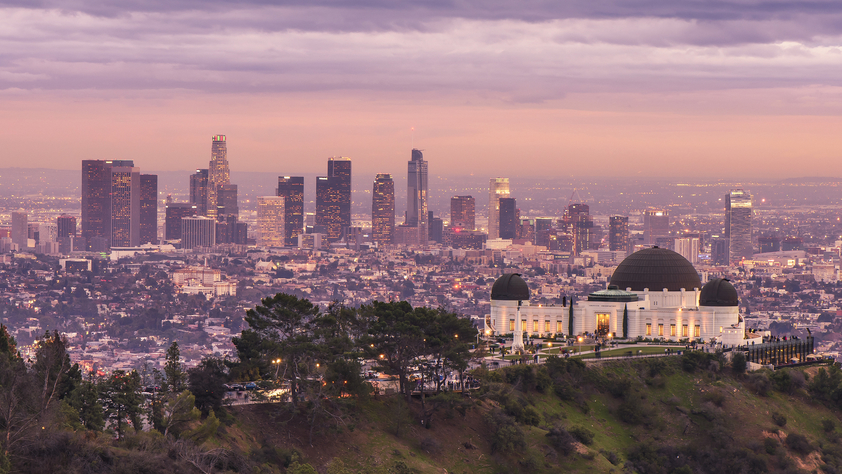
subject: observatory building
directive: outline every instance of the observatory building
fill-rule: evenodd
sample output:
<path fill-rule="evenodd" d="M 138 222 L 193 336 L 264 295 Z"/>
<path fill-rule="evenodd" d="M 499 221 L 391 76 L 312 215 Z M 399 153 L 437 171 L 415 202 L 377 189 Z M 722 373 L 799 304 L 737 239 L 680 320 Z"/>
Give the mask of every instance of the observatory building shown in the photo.
<path fill-rule="evenodd" d="M 701 340 L 707 342 L 715 338 L 726 345 L 741 345 L 745 335 L 745 327 L 739 312 L 739 302 L 736 290 L 727 279 L 712 279 L 703 286 L 693 265 L 679 254 L 670 250 L 654 247 L 636 252 L 627 257 L 616 269 L 607 289 L 591 293 L 584 302 L 569 299 L 562 305 L 531 305 L 529 288 L 519 274 L 504 274 L 493 285 L 491 295 L 491 314 L 486 320 L 486 330 L 496 335 L 521 333 L 536 337 L 559 335 L 573 336 L 588 333 L 606 337 L 663 339 L 676 341 L 685 340 Z M 624 335 L 623 314 L 627 314 L 627 330 Z"/>

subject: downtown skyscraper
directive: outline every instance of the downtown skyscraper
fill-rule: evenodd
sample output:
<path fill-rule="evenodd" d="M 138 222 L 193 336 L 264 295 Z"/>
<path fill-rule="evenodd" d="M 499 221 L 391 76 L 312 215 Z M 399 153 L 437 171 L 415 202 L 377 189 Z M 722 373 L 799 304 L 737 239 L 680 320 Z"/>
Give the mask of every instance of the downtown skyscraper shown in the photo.
<path fill-rule="evenodd" d="M 372 239 L 380 246 L 389 244 L 393 242 L 395 227 L 395 194 L 394 183 L 391 174 L 381 173 L 377 174 L 373 185 L 372 204 Z"/>
<path fill-rule="evenodd" d="M 351 223 L 351 159 L 346 157 L 332 157 L 328 159 L 328 171 L 327 176 L 320 176 L 316 178 L 316 224 L 324 227 L 327 231 L 328 242 L 334 242 L 342 239 Z"/>
<path fill-rule="evenodd" d="M 475 199 L 471 196 L 455 196 L 451 198 L 450 215 L 450 227 L 453 229 L 466 230 L 470 231 L 475 230 L 476 225 L 475 210 Z"/>
<path fill-rule="evenodd" d="M 208 195 L 209 169 L 197 169 L 195 173 L 190 176 L 190 189 L 189 202 L 196 206 L 197 215 L 202 216 L 207 216 Z"/>
<path fill-rule="evenodd" d="M 419 235 L 419 242 L 426 242 L 429 240 L 428 223 L 428 162 L 424 160 L 422 151 L 416 149 L 412 149 L 411 154 L 411 159 L 408 163 L 407 186 L 407 208 L 404 226 L 417 227 Z"/>
<path fill-rule="evenodd" d="M 499 238 L 504 239 L 515 239 L 517 234 L 518 212 L 515 198 L 507 197 L 499 199 Z"/>
<path fill-rule="evenodd" d="M 277 196 L 284 198 L 285 215 L 284 222 L 285 245 L 290 246 L 298 246 L 298 235 L 302 233 L 303 229 L 304 207 L 304 177 L 279 176 L 278 181 Z"/>
<path fill-rule="evenodd" d="M 724 235 L 729 241 L 729 259 L 731 263 L 739 261 L 744 258 L 750 258 L 754 255 L 752 241 L 752 203 L 750 194 L 742 189 L 735 189 L 725 196 L 725 222 Z"/>
<path fill-rule="evenodd" d="M 629 252 L 629 239 L 628 216 L 609 216 L 609 251 L 623 251 L 627 253 Z"/>
<path fill-rule="evenodd" d="M 225 135 L 215 135 L 212 139 L 212 152 L 208 170 L 207 207 L 207 216 L 215 218 L 218 216 L 218 209 L 221 204 L 220 191 L 223 186 L 230 184 L 230 172 L 227 157 L 227 145 Z"/>
<path fill-rule="evenodd" d="M 488 239 L 495 239 L 500 238 L 499 224 L 500 212 L 499 202 L 500 198 L 508 198 L 510 195 L 509 178 L 490 178 L 489 194 L 488 215 Z"/>
<path fill-rule="evenodd" d="M 145 244 L 147 243 L 158 244 L 158 210 L 157 206 L 158 186 L 158 179 L 157 175 L 147 174 L 140 174 L 140 201 L 139 222 L 140 228 L 139 233 L 140 237 L 139 244 Z"/>
<path fill-rule="evenodd" d="M 82 160 L 82 235 L 90 245 L 94 239 L 100 239 L 107 247 L 126 247 L 140 245 L 140 208 L 141 184 L 140 171 L 131 160 Z"/>

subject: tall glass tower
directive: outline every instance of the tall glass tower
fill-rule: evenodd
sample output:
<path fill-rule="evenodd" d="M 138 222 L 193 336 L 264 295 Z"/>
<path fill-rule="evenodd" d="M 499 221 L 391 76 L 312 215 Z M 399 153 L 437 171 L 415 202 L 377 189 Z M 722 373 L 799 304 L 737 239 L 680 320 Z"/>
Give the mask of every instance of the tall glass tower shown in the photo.
<path fill-rule="evenodd" d="M 500 238 L 499 223 L 500 214 L 499 199 L 510 197 L 509 178 L 490 178 L 488 214 L 488 239 L 495 239 Z"/>
<path fill-rule="evenodd" d="M 303 202 L 304 190 L 304 177 L 279 176 L 278 183 L 277 196 L 284 197 L 285 215 L 285 242 L 287 246 L 298 246 L 298 235 L 302 233 L 303 227 L 304 206 Z"/>
<path fill-rule="evenodd" d="M 341 240 L 351 223 L 351 159 L 346 157 L 330 157 L 328 161 L 328 170 L 327 176 L 320 176 L 316 178 L 316 224 L 326 228 L 328 240 L 332 242 Z"/>
<path fill-rule="evenodd" d="M 741 189 L 735 189 L 725 196 L 725 227 L 724 231 L 725 237 L 729 239 L 729 261 L 733 263 L 744 258 L 750 258 L 753 256 L 752 235 L 752 209 L 751 194 Z"/>
<path fill-rule="evenodd" d="M 411 154 L 411 159 L 408 163 L 407 188 L 407 207 L 405 225 L 412 227 L 418 227 L 419 235 L 419 242 L 425 243 L 429 240 L 428 229 L 428 162 L 423 159 L 423 155 L 422 150 L 412 149 Z"/>
<path fill-rule="evenodd" d="M 395 224 L 395 198 L 394 183 L 391 174 L 379 173 L 376 176 L 373 186 L 372 209 L 372 236 L 374 241 L 380 246 L 392 243 Z"/>
<path fill-rule="evenodd" d="M 206 211 L 208 216 L 216 218 L 218 214 L 218 208 L 220 204 L 219 193 L 222 186 L 230 184 L 230 172 L 227 157 L 227 144 L 225 135 L 215 135 L 212 139 L 212 154 L 208 170 L 207 206 Z"/>

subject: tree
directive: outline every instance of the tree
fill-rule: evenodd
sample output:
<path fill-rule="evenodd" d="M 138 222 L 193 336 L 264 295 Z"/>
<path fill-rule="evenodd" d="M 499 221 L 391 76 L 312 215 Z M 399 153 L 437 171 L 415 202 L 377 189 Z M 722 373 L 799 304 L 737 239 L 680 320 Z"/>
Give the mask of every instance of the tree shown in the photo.
<path fill-rule="evenodd" d="M 738 351 L 734 353 L 731 362 L 734 373 L 739 374 L 743 374 L 746 372 L 747 364 L 745 355 L 742 352 Z"/>
<path fill-rule="evenodd" d="M 142 398 L 140 391 L 141 386 L 140 375 L 134 370 L 128 373 L 122 370 L 115 370 L 108 379 L 104 381 L 100 390 L 100 395 L 102 399 L 106 417 L 115 427 L 118 439 L 123 437 L 125 423 L 130 423 L 136 431 L 141 429 L 140 416 L 142 412 L 141 408 Z"/>
<path fill-rule="evenodd" d="M 177 438 L 185 426 L 191 422 L 200 419 L 200 412 L 195 405 L 195 396 L 187 390 L 185 390 L 178 394 L 167 394 L 164 399 L 159 402 L 161 404 L 160 417 L 154 427 L 166 437 L 171 433 Z"/>
<path fill-rule="evenodd" d="M 166 359 L 164 370 L 166 377 L 167 384 L 170 386 L 170 390 L 175 393 L 179 393 L 183 390 L 185 379 L 184 367 L 181 361 L 178 343 L 175 340 L 168 349 Z"/>
<path fill-rule="evenodd" d="M 43 337 L 37 342 L 36 358 L 33 368 L 38 380 L 42 383 L 41 394 L 41 412 L 45 411 L 52 400 L 67 394 L 63 393 L 57 394 L 60 384 L 71 367 L 70 359 L 66 349 L 66 339 L 54 330 L 51 334 L 48 330 Z"/>
<path fill-rule="evenodd" d="M 78 413 L 79 421 L 85 429 L 93 431 L 101 431 L 104 427 L 104 412 L 103 407 L 99 400 L 99 389 L 96 383 L 86 380 L 75 387 L 68 397 L 68 403 Z"/>
<path fill-rule="evenodd" d="M 568 324 L 568 336 L 570 337 L 574 336 L 574 325 L 573 304 L 573 300 L 571 296 L 570 300 Z"/>
<path fill-rule="evenodd" d="M 212 411 L 219 411 L 225 394 L 225 389 L 224 385 L 227 380 L 226 368 L 222 360 L 217 358 L 204 358 L 198 366 L 188 371 L 189 390 L 195 397 L 195 406 L 200 409 L 203 415 L 207 415 Z"/>
<path fill-rule="evenodd" d="M 624 305 L 623 318 L 622 322 L 623 336 L 624 338 L 628 338 L 628 310 L 627 305 Z"/>
<path fill-rule="evenodd" d="M 0 388 L 0 426 L 3 430 L 3 438 L 0 442 L 3 446 L 3 457 L 0 461 L 7 462 L 12 448 L 24 437 L 26 432 L 32 425 L 40 409 L 38 397 L 32 395 L 40 392 L 34 378 L 28 373 L 27 368 L 16 347 L 16 341 L 8 332 L 5 325 L 0 325 Z"/>
<path fill-rule="evenodd" d="M 406 301 L 385 303 L 376 301 L 360 308 L 361 314 L 370 320 L 369 336 L 365 340 L 365 349 L 370 358 L 377 360 L 380 368 L 399 377 L 399 388 L 409 402 L 411 395 L 411 390 L 408 378 L 410 371 L 410 367 L 418 356 L 424 353 L 425 347 L 423 325 L 419 319 L 419 314 L 415 312 L 410 304 Z"/>

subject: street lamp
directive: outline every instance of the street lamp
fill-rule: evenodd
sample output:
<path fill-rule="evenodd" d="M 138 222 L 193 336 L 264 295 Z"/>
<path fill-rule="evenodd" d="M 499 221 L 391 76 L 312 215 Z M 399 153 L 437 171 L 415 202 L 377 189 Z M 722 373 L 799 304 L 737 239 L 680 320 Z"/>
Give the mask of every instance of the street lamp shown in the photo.
<path fill-rule="evenodd" d="M 277 365 L 275 376 L 274 378 L 277 380 L 280 367 L 280 365 L 282 361 L 279 357 L 278 359 L 273 359 L 272 362 L 273 364 Z"/>
<path fill-rule="evenodd" d="M 583 341 L 583 337 L 582 336 L 578 336 L 577 341 L 579 345 L 579 347 L 578 352 L 580 356 L 581 354 L 581 346 Z"/>

